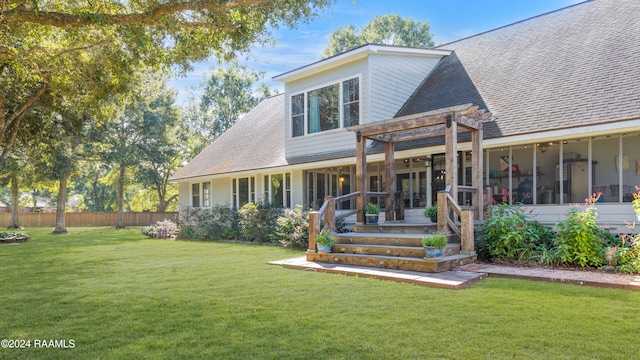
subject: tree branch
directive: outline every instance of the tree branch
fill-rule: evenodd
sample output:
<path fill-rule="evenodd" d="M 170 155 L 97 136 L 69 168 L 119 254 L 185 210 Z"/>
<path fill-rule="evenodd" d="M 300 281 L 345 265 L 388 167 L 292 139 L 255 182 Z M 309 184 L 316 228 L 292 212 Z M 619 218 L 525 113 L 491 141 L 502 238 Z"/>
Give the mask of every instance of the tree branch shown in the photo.
<path fill-rule="evenodd" d="M 189 11 L 199 12 L 204 11 L 223 11 L 231 9 L 268 4 L 271 0 L 239 0 L 219 3 L 212 1 L 187 1 L 176 3 L 159 4 L 142 13 L 132 14 L 109 14 L 93 13 L 73 14 L 57 12 L 40 11 L 29 7 L 19 6 L 0 14 L 0 27 L 17 23 L 29 23 L 52 26 L 64 29 L 92 25 L 117 25 L 144 24 L 154 26 L 164 26 L 158 21 L 162 16 Z M 187 26 L 195 26 L 197 23 L 191 24 L 187 22 L 180 25 Z M 209 28 L 216 28 L 215 24 L 210 24 Z M 226 30 L 235 30 L 228 27 Z M 216 27 L 222 31 L 224 28 Z"/>
<path fill-rule="evenodd" d="M 10 125 L 14 121 L 18 118 L 24 115 L 41 95 L 48 89 L 48 84 L 45 82 L 43 82 L 38 90 L 34 93 L 23 103 L 21 107 L 10 116 L 5 122 Z"/>

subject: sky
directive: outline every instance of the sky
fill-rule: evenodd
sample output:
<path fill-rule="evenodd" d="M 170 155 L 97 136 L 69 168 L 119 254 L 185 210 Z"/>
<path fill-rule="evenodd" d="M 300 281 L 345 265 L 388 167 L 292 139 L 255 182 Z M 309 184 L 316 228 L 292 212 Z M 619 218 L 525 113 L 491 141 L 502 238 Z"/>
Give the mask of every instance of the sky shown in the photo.
<path fill-rule="evenodd" d="M 272 30 L 274 45 L 256 47 L 247 54 L 239 57 L 240 63 L 246 64 L 248 68 L 266 73 L 263 80 L 271 87 L 283 92 L 283 84 L 271 80 L 275 76 L 320 60 L 323 51 L 328 45 L 330 36 L 336 29 L 353 24 L 357 31 L 376 16 L 388 14 L 397 14 L 420 22 L 425 21 L 429 23 L 436 45 L 443 44 L 494 29 L 584 1 L 584 0 L 404 0 L 337 0 L 330 8 L 324 9 L 309 24 L 299 24 L 296 29 L 283 28 Z M 189 100 L 189 94 L 198 94 L 202 83 L 213 66 L 218 66 L 216 61 L 193 64 L 194 70 L 184 76 L 171 81 L 170 85 L 178 90 L 178 104 L 185 105 Z"/>

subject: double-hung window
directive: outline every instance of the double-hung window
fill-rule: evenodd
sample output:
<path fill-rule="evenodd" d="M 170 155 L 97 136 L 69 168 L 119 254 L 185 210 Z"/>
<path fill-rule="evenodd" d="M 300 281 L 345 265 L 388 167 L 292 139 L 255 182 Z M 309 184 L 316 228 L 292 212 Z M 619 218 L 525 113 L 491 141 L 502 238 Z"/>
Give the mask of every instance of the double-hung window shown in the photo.
<path fill-rule="evenodd" d="M 234 208 L 239 208 L 246 204 L 250 202 L 255 203 L 255 177 L 244 178 L 232 179 L 232 204 Z"/>
<path fill-rule="evenodd" d="M 192 195 L 192 207 L 200 207 L 200 184 L 195 182 L 192 186 L 191 197 Z"/>
<path fill-rule="evenodd" d="M 211 189 L 211 183 L 209 182 L 204 182 L 206 183 L 202 183 L 202 197 L 203 195 L 202 203 L 203 207 L 211 207 L 211 194 L 212 196 Z"/>
<path fill-rule="evenodd" d="M 263 200 L 276 207 L 291 207 L 291 173 L 278 174 L 264 175 L 263 188 Z"/>
<path fill-rule="evenodd" d="M 291 133 L 292 137 L 304 136 L 306 134 L 311 134 L 359 124 L 360 120 L 359 77 L 357 77 L 294 95 L 291 98 Z"/>
<path fill-rule="evenodd" d="M 342 92 L 343 120 L 344 127 L 347 127 L 359 124 L 359 78 L 355 78 L 343 82 Z"/>

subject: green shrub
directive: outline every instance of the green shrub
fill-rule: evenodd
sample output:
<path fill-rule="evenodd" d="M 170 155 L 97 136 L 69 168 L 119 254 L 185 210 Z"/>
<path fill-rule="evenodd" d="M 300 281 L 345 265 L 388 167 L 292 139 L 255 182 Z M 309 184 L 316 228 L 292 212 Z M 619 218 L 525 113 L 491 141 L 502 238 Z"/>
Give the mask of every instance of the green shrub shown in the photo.
<path fill-rule="evenodd" d="M 636 241 L 629 247 L 621 247 L 617 249 L 616 260 L 617 265 L 616 270 L 631 274 L 640 274 L 640 242 Z"/>
<path fill-rule="evenodd" d="M 178 234 L 178 238 L 181 239 L 198 239 L 197 234 L 198 228 L 195 226 L 188 225 L 190 226 L 185 226 L 181 228 Z"/>
<path fill-rule="evenodd" d="M 277 218 L 282 214 L 282 209 L 272 206 L 268 203 L 257 204 L 251 203 L 246 203 L 238 212 L 240 219 L 239 223 L 240 227 L 240 233 L 244 239 L 257 242 L 263 242 L 278 241 L 273 237 L 277 224 Z"/>
<path fill-rule="evenodd" d="M 178 232 L 178 227 L 173 221 L 165 219 L 166 220 L 155 222 L 157 223 L 142 228 L 141 231 L 145 236 L 152 238 L 170 239 L 174 239 Z"/>
<path fill-rule="evenodd" d="M 187 239 L 206 240 L 235 239 L 239 238 L 239 216 L 236 210 L 227 205 L 223 205 L 217 204 L 210 208 L 193 208 L 189 207 L 181 211 L 181 225 L 182 229 L 178 238 Z"/>
<path fill-rule="evenodd" d="M 566 220 L 558 222 L 555 229 L 557 233 L 555 243 L 558 249 L 558 255 L 561 263 L 568 265 L 572 265 L 599 267 L 605 263 L 603 242 L 599 235 L 600 233 L 597 223 L 597 214 L 594 204 L 587 204 L 585 211 L 580 211 L 578 207 L 572 207 L 566 215 Z"/>
<path fill-rule="evenodd" d="M 617 247 L 616 260 L 616 269 L 623 272 L 633 274 L 640 274 L 640 233 L 633 236 L 624 236 L 621 240 L 621 244 Z M 634 199 L 632 205 L 638 219 L 640 220 L 640 188 L 636 187 L 636 191 L 633 195 Z M 633 230 L 636 224 L 628 226 Z"/>
<path fill-rule="evenodd" d="M 520 206 L 513 206 L 506 204 L 492 205 L 488 216 L 482 225 L 477 228 L 479 234 L 476 245 L 479 255 L 492 260 L 516 259 L 525 260 L 534 259 L 535 257 L 531 249 L 539 242 L 543 235 L 545 239 L 550 235 L 548 231 L 540 232 L 541 225 L 536 222 L 532 222 Z"/>
<path fill-rule="evenodd" d="M 308 232 L 309 228 L 308 213 L 301 205 L 297 205 L 294 209 L 285 209 L 284 214 L 277 219 L 277 226 L 275 232 L 275 237 L 277 241 L 288 247 L 304 249 L 308 248 L 309 233 Z"/>

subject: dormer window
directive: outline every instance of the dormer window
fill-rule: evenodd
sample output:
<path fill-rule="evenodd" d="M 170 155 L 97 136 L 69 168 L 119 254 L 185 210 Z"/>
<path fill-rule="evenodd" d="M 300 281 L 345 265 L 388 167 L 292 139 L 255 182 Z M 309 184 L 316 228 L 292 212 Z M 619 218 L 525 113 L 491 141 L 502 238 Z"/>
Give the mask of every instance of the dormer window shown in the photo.
<path fill-rule="evenodd" d="M 296 137 L 359 124 L 360 105 L 359 104 L 359 77 L 351 79 L 294 95 L 291 98 L 291 115 L 292 137 Z"/>

